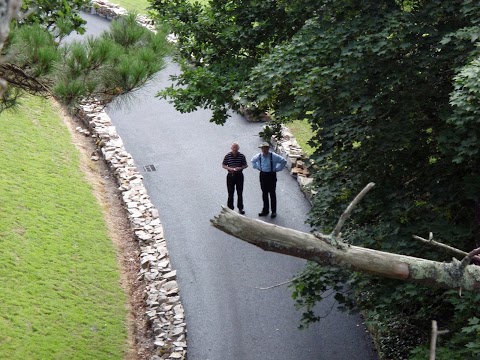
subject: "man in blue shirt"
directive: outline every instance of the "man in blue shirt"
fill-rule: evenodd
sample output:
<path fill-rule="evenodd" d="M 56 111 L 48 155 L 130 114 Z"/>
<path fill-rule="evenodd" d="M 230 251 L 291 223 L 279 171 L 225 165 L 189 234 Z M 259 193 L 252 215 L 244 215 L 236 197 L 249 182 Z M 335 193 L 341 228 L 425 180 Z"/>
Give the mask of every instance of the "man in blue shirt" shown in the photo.
<path fill-rule="evenodd" d="M 277 181 L 276 172 L 283 170 L 286 164 L 286 160 L 278 154 L 271 152 L 269 143 L 263 142 L 259 147 L 262 152 L 254 156 L 251 160 L 253 168 L 260 171 L 260 183 L 262 192 L 263 204 L 263 210 L 257 215 L 262 216 L 268 216 L 270 207 L 268 202 L 270 197 L 271 209 L 271 218 L 276 218 L 276 183 Z"/>

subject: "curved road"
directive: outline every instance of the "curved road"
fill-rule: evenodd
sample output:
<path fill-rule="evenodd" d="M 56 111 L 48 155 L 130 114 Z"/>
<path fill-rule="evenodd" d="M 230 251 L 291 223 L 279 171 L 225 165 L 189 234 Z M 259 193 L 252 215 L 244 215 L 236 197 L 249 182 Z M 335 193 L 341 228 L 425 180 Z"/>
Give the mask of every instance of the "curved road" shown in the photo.
<path fill-rule="evenodd" d="M 188 334 L 188 359 L 193 360 L 361 360 L 377 359 L 359 316 L 347 315 L 332 309 L 332 301 L 322 303 L 318 310 L 320 314 L 330 313 L 326 318 L 304 330 L 298 330 L 301 313 L 295 310 L 290 291 L 284 285 L 266 291 L 258 289 L 283 282 L 295 276 L 303 267 L 305 262 L 299 259 L 263 251 L 223 233 L 211 226 L 209 220 L 221 210 L 220 205 L 226 204 L 227 196 L 225 179 L 226 175 L 221 163 L 232 142 L 237 140 L 248 161 L 258 151 L 260 124 L 247 122 L 243 117 L 234 114 L 223 127 L 209 122 L 210 112 L 203 110 L 188 114 L 180 114 L 167 102 L 154 97 L 156 92 L 169 84 L 169 75 L 180 71 L 175 64 L 170 63 L 150 84 L 135 92 L 134 97 L 120 107 L 110 105 L 108 112 L 125 144 L 127 151 L 131 153 L 139 170 L 148 165 L 154 165 L 157 171 L 143 172 L 145 185 L 154 204 L 159 211 L 169 249 L 172 265 L 176 270 L 183 304 L 185 308 Z M 308 232 L 309 228 L 304 224 L 309 207 L 296 182 L 286 170 L 280 173 L 277 187 L 278 215 L 274 220 L 267 218 L 268 222 Z M 250 165 L 245 171 L 244 197 L 246 216 L 256 217 L 262 206 L 258 174 Z M 104 20 L 87 15 L 89 33 L 96 34 L 109 23 Z"/>

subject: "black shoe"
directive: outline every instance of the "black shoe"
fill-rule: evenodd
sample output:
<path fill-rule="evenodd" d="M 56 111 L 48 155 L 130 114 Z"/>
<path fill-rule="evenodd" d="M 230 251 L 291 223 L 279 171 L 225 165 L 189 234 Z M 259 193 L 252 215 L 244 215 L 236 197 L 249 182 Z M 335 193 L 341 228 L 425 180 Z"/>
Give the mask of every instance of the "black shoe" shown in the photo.
<path fill-rule="evenodd" d="M 272 212 L 271 217 L 271 218 L 275 218 L 276 216 L 276 212 Z"/>
<path fill-rule="evenodd" d="M 245 211 L 242 209 L 241 210 L 240 208 L 239 213 L 243 215 L 245 214 Z"/>
<path fill-rule="evenodd" d="M 259 213 L 258 216 L 262 217 L 263 216 L 267 216 L 268 214 L 268 212 L 263 211 Z"/>

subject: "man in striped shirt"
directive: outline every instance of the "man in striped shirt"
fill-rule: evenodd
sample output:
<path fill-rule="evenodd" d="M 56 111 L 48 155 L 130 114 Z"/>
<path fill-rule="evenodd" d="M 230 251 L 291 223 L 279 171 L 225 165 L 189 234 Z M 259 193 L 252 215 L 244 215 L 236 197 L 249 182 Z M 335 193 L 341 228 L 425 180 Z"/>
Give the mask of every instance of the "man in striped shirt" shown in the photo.
<path fill-rule="evenodd" d="M 243 170 L 248 167 L 245 156 L 239 152 L 239 145 L 235 141 L 231 146 L 231 151 L 224 158 L 222 165 L 222 167 L 228 171 L 227 178 L 227 182 L 228 198 L 227 205 L 230 209 L 234 210 L 234 200 L 235 188 L 237 193 L 237 206 L 241 215 L 245 214 L 243 203 L 243 193 L 244 179 Z"/>

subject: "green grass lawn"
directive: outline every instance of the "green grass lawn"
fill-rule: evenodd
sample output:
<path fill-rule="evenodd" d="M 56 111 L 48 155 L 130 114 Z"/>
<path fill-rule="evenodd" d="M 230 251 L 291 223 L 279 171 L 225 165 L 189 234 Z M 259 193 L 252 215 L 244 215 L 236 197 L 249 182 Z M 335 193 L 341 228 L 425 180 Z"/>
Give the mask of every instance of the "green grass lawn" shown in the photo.
<path fill-rule="evenodd" d="M 149 1 L 147 0 L 109 0 L 109 2 L 118 5 L 123 8 L 127 10 L 134 10 L 141 14 L 146 14 L 147 12 L 146 8 L 147 9 L 150 5 Z M 195 2 L 199 2 L 203 4 L 207 4 L 209 0 L 198 0 Z M 194 3 L 195 0 L 190 1 Z"/>
<path fill-rule="evenodd" d="M 111 0 L 108 2 L 118 5 L 123 8 L 127 10 L 134 10 L 141 14 L 146 14 L 147 12 L 146 8 L 150 6 L 150 4 L 148 0 Z"/>
<path fill-rule="evenodd" d="M 0 345 L 0 359 L 18 360 L 33 359 L 123 359 L 127 346 L 126 313 L 126 297 L 120 286 L 119 273 L 114 246 L 108 236 L 101 209 L 79 167 L 79 153 L 72 143 L 69 132 L 50 102 L 37 98 L 27 98 L 17 113 L 1 113 L 0 118 Z"/>
<path fill-rule="evenodd" d="M 308 146 L 308 142 L 311 138 L 313 136 L 313 132 L 309 123 L 305 120 L 297 120 L 284 124 L 292 133 L 302 149 L 307 155 L 312 155 L 314 150 L 309 144 Z"/>

